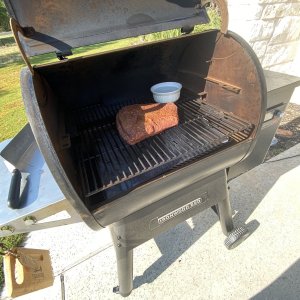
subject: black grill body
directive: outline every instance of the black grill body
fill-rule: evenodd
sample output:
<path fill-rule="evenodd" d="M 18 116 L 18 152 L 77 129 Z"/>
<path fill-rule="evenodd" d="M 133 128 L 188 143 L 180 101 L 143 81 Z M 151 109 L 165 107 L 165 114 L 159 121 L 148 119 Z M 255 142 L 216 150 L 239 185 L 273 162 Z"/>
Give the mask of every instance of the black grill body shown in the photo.
<path fill-rule="evenodd" d="M 266 90 L 264 77 L 260 64 L 250 47 L 238 36 L 232 33 L 225 35 L 215 30 L 197 34 L 82 58 L 36 67 L 33 77 L 27 68 L 22 71 L 21 79 L 23 98 L 33 132 L 47 163 L 65 196 L 92 228 L 109 225 L 144 207 L 193 183 L 217 172 L 229 168 L 250 154 L 260 131 L 266 110 Z M 132 146 L 125 144 L 117 133 L 114 116 L 121 107 L 134 103 L 149 103 L 153 102 L 149 87 L 159 81 L 180 81 L 183 85 L 181 97 L 177 103 L 180 121 L 180 125 Z M 138 199 L 141 193 L 144 201 Z M 151 198 L 146 195 L 150 190 Z"/>
<path fill-rule="evenodd" d="M 166 1 L 159 0 L 91 1 L 83 8 L 82 1 L 55 1 L 6 0 L 5 4 L 12 19 L 12 30 L 27 67 L 21 71 L 21 88 L 27 116 L 34 136 L 30 135 L 39 158 L 32 167 L 38 176 L 44 169 L 43 187 L 32 181 L 38 181 L 39 176 L 29 177 L 30 200 L 14 214 L 10 212 L 1 225 L 1 233 L 6 235 L 68 224 L 78 221 L 78 214 L 94 231 L 109 226 L 116 251 L 119 285 L 114 291 L 127 297 L 133 289 L 133 249 L 164 231 L 208 208 L 212 208 L 218 215 L 223 232 L 227 236 L 226 247 L 232 248 L 242 241 L 248 234 L 246 230 L 234 229 L 228 191 L 228 181 L 261 163 L 264 158 L 294 87 L 298 79 L 276 77 L 273 72 L 269 81 L 274 83 L 271 96 L 267 99 L 265 77 L 259 61 L 250 46 L 238 35 L 227 31 L 228 15 L 226 3 L 222 0 L 216 0 L 222 19 L 222 31 L 212 30 L 200 33 L 191 33 L 194 26 L 210 22 L 204 3 L 200 5 L 198 0 L 187 0 Z M 176 103 L 179 113 L 179 125 L 132 146 L 126 144 L 120 137 L 116 128 L 115 118 L 119 109 L 129 104 L 153 102 L 150 87 L 162 81 L 179 81 L 183 87 L 180 99 Z M 182 35 L 176 38 L 149 43 L 90 56 L 67 59 L 74 48 L 94 44 L 166 30 L 180 28 Z M 54 52 L 60 61 L 45 65 L 31 67 L 29 56 Z M 72 218 L 48 223 L 37 222 L 64 209 Z M 42 197 L 34 201 L 45 190 L 49 191 L 53 185 L 55 190 L 49 203 Z M 28 125 L 19 139 L 29 130 Z M 27 227 L 25 220 L 34 224 Z M 279 90 L 275 86 L 284 87 L 289 82 L 288 86 Z M 40 166 L 44 160 L 47 168 Z M 1 184 L 9 182 L 0 178 Z"/>
<path fill-rule="evenodd" d="M 118 259 L 119 286 L 118 291 L 122 296 L 128 296 L 132 289 L 132 259 L 133 248 L 184 220 L 211 206 L 219 217 L 223 231 L 227 235 L 234 229 L 227 187 L 231 167 L 247 159 L 254 149 L 265 117 L 267 100 L 264 74 L 255 55 L 247 43 L 234 33 L 223 34 L 214 30 L 211 31 L 92 56 L 36 67 L 33 76 L 27 68 L 22 71 L 21 78 L 22 92 L 29 121 L 39 147 L 56 181 L 70 203 L 90 227 L 96 230 L 106 226 L 110 227 Z M 179 114 L 179 125 L 133 146 L 127 145 L 120 137 L 116 129 L 115 116 L 120 108 L 133 103 L 153 103 L 149 87 L 160 81 L 180 81 L 183 85 L 182 94 L 177 103 Z"/>

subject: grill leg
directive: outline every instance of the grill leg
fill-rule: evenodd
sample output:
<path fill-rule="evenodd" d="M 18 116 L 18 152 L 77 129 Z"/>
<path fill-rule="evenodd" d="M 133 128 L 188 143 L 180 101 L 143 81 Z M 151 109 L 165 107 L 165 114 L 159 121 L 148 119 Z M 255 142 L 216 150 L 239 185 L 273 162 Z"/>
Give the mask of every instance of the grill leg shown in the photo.
<path fill-rule="evenodd" d="M 216 205 L 222 230 L 225 235 L 227 236 L 234 228 L 233 222 L 232 215 L 231 207 L 229 197 L 228 191 L 226 188 L 226 198 L 222 201 L 221 201 Z"/>
<path fill-rule="evenodd" d="M 133 288 L 133 250 L 128 250 L 130 249 L 123 247 L 121 247 L 116 249 L 117 263 L 117 269 L 118 273 L 119 285 L 118 293 L 124 297 L 126 297 L 130 295 Z"/>
<path fill-rule="evenodd" d="M 114 246 L 116 254 L 117 262 L 117 270 L 118 274 L 119 286 L 113 289 L 114 292 L 119 294 L 124 297 L 126 297 L 130 295 L 132 291 L 133 287 L 133 249 L 124 246 L 120 237 L 115 235 L 111 228 L 111 232 L 113 239 Z"/>
<path fill-rule="evenodd" d="M 223 232 L 227 237 L 224 242 L 224 243 L 228 250 L 233 249 L 236 247 L 246 239 L 250 234 L 250 233 L 246 226 L 241 226 L 237 228 L 234 228 L 231 207 L 229 197 L 228 189 L 226 187 L 226 198 L 222 201 L 221 201 L 212 209 L 218 214 L 221 225 L 222 230 Z"/>

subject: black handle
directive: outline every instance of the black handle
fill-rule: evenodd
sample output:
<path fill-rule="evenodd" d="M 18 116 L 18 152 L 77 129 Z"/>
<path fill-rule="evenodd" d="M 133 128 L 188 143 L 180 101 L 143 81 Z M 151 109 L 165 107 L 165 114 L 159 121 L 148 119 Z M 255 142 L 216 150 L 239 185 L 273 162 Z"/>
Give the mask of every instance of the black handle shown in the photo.
<path fill-rule="evenodd" d="M 14 169 L 12 173 L 12 176 L 9 190 L 7 204 L 8 202 L 8 207 L 9 207 L 13 209 L 19 208 L 20 202 L 20 193 L 21 177 L 21 173 L 18 169 Z"/>

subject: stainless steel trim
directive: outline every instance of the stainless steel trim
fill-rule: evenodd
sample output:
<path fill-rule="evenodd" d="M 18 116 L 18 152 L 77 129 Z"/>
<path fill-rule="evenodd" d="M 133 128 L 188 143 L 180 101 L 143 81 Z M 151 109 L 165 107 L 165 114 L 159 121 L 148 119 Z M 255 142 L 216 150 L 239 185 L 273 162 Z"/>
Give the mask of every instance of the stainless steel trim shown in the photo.
<path fill-rule="evenodd" d="M 12 209 L 7 206 L 7 199 L 11 176 L 11 171 L 10 164 L 1 157 L 0 158 L 0 209 L 1 213 L 0 222 L 0 237 L 47 228 L 74 223 L 82 221 L 79 215 L 67 200 L 59 188 L 52 175 L 45 161 L 38 148 L 37 148 L 30 158 L 26 156 L 26 159 L 30 159 L 27 180 L 27 186 L 22 196 L 23 197 L 20 209 Z M 45 218 L 56 214 L 65 210 L 70 218 L 56 218 L 51 221 L 40 223 Z M 37 220 L 30 225 L 27 225 L 26 219 L 33 217 Z M 7 146 L 10 140 L 0 143 L 0 151 Z M 13 232 L 6 228 L 14 228 Z"/>

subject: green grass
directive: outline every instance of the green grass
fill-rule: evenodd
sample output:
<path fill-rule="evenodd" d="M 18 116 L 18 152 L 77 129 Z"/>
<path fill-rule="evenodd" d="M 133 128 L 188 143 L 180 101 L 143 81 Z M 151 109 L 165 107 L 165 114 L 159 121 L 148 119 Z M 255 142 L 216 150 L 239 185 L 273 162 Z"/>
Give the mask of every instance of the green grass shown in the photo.
<path fill-rule="evenodd" d="M 11 44 L 0 47 L 0 142 L 15 135 L 27 122 L 21 97 L 21 93 L 19 79 L 20 69 L 25 66 L 20 56 L 17 48 L 15 44 Z M 121 48 L 133 45 L 138 42 L 138 38 L 132 38 L 114 42 L 109 42 L 105 44 L 100 44 L 74 49 L 72 58 L 78 57 L 84 55 L 88 55 L 111 50 L 117 48 Z M 58 61 L 54 54 L 44 54 L 31 58 L 32 65 L 38 65 Z"/>
<path fill-rule="evenodd" d="M 11 32 L 5 32 L 1 33 L 0 37 L 1 39 L 12 38 L 13 40 L 13 36 Z"/>
<path fill-rule="evenodd" d="M 10 33 L 5 35 L 0 35 L 0 142 L 4 140 L 12 137 L 25 125 L 27 121 L 21 97 L 21 93 L 19 79 L 20 69 L 25 66 L 22 60 L 17 47 L 14 42 L 13 38 Z M 123 40 L 104 43 L 82 47 L 73 50 L 72 58 L 81 56 L 94 54 L 144 43 L 176 37 L 181 34 L 179 29 L 175 29 L 157 33 L 150 34 L 138 37 L 123 39 Z M 209 24 L 201 25 L 196 26 L 194 32 L 199 32 L 215 28 L 220 28 L 220 19 L 215 10 L 208 10 L 211 21 Z M 36 56 L 31 59 L 31 65 L 38 65 L 58 61 L 53 53 Z M 24 240 L 24 235 L 15 235 L 10 237 L 0 238 L 0 242 L 4 243 L 9 247 L 18 245 Z M 0 288 L 3 281 L 3 275 L 0 268 Z M 0 255 L 0 266 L 2 260 Z"/>

